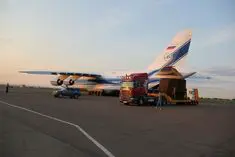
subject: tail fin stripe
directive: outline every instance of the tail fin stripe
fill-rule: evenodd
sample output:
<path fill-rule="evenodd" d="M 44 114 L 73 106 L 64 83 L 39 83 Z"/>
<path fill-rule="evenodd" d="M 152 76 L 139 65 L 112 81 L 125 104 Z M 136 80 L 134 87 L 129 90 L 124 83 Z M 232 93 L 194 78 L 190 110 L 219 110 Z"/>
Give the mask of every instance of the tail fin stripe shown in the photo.
<path fill-rule="evenodd" d="M 163 68 L 167 66 L 171 66 L 176 63 L 186 55 L 187 55 L 189 48 L 191 40 L 192 39 L 190 39 L 181 46 L 174 51 L 175 52 L 170 53 L 170 55 L 173 55 L 171 60 L 170 60 L 164 64 L 161 68 L 157 69 L 154 70 L 148 73 L 148 76 L 151 76 Z"/>

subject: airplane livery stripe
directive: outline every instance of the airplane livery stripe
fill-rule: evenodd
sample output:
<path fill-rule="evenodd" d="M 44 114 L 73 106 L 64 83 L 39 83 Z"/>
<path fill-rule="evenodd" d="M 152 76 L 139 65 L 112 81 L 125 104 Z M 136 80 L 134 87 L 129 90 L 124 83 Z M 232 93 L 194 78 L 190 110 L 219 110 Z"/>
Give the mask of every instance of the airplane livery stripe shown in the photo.
<path fill-rule="evenodd" d="M 181 46 L 176 50 L 173 52 L 172 51 L 173 57 L 171 61 L 166 63 L 166 64 L 162 66 L 162 68 L 168 66 L 170 66 L 176 63 L 188 53 L 189 48 L 191 41 L 191 39 L 189 40 Z M 155 73 L 159 71 L 160 71 L 160 69 L 156 69 L 148 73 L 149 76 L 151 76 Z"/>

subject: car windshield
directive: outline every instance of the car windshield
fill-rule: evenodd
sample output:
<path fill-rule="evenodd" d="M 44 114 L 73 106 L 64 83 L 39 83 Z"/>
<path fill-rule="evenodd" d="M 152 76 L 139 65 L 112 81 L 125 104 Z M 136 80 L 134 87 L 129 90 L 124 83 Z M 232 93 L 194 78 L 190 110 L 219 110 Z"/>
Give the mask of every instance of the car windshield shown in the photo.
<path fill-rule="evenodd" d="M 133 88 L 133 82 L 122 82 L 121 84 L 121 88 Z"/>

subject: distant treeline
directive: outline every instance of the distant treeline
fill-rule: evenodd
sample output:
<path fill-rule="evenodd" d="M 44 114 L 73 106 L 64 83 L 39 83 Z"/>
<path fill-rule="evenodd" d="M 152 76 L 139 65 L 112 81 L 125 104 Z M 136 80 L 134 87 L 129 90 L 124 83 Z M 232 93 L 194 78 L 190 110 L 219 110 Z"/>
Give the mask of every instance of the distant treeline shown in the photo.
<path fill-rule="evenodd" d="M 29 88 L 42 89 L 58 89 L 58 87 L 45 87 L 41 86 L 27 85 L 21 85 L 9 84 L 10 86 L 10 88 Z M 6 84 L 0 84 L 0 86 L 6 86 Z"/>
<path fill-rule="evenodd" d="M 231 99 L 217 98 L 210 98 L 200 97 L 200 101 L 203 102 L 222 102 L 227 103 L 225 102 L 235 103 L 235 98 Z"/>

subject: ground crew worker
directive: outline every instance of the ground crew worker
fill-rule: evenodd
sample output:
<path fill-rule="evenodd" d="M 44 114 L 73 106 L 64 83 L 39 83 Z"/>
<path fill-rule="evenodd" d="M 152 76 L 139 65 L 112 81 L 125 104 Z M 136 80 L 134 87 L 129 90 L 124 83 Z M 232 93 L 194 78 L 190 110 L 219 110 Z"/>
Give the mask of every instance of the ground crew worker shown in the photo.
<path fill-rule="evenodd" d="M 9 90 L 9 84 L 7 82 L 6 88 L 6 92 L 5 90 L 6 94 L 7 94 Z"/>
<path fill-rule="evenodd" d="M 176 99 L 175 95 L 176 91 L 176 88 L 174 86 L 173 90 L 172 95 L 174 99 Z"/>
<path fill-rule="evenodd" d="M 162 102 L 162 96 L 163 96 L 161 92 L 159 92 L 159 96 L 158 101 L 156 106 L 157 107 L 155 108 L 160 107 L 161 110 Z"/>

